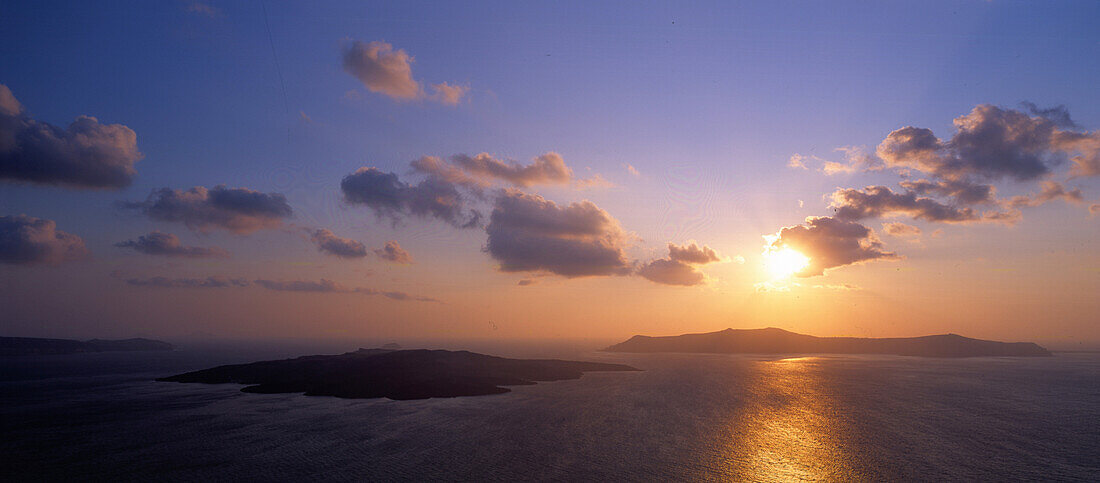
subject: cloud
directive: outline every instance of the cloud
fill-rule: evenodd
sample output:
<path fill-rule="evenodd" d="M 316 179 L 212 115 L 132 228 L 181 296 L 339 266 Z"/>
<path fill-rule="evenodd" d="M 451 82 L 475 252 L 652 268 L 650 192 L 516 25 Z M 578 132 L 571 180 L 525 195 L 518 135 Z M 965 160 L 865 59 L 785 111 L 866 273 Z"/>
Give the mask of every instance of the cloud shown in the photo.
<path fill-rule="evenodd" d="M 615 184 L 605 179 L 600 174 L 596 174 L 588 178 L 576 179 L 572 185 L 573 188 L 578 190 L 599 189 L 611 188 L 615 187 Z"/>
<path fill-rule="evenodd" d="M 988 204 L 995 202 L 996 189 L 993 185 L 972 183 L 965 180 L 948 180 L 932 181 L 924 179 L 910 181 L 903 181 L 899 183 L 900 186 L 919 195 L 931 195 L 954 198 L 955 202 L 961 205 Z"/>
<path fill-rule="evenodd" d="M 287 292 L 328 293 L 341 293 L 371 295 L 379 295 L 398 301 L 441 302 L 434 298 L 412 295 L 397 291 L 387 291 L 369 288 L 349 288 L 328 279 L 321 279 L 317 281 L 304 281 L 298 280 L 286 281 L 258 279 L 251 282 L 246 279 L 221 276 L 212 276 L 204 278 L 172 278 L 160 276 L 148 278 L 131 278 L 124 280 L 128 285 L 155 288 L 237 288 L 255 285 L 268 290 Z"/>
<path fill-rule="evenodd" d="M 383 248 L 375 250 L 375 253 L 378 257 L 393 263 L 402 264 L 413 264 L 413 259 L 410 253 L 405 250 L 395 241 L 388 241 Z"/>
<path fill-rule="evenodd" d="M 0 263 L 20 265 L 57 265 L 64 261 L 80 260 L 88 257 L 89 253 L 80 237 L 57 230 L 55 221 L 22 215 L 0 216 Z"/>
<path fill-rule="evenodd" d="M 1050 201 L 1061 199 L 1070 203 L 1084 203 L 1084 196 L 1082 192 L 1079 188 L 1070 190 L 1066 190 L 1064 186 L 1060 183 L 1052 181 L 1044 181 L 1039 184 L 1042 188 L 1038 194 L 1017 196 L 1010 199 L 1007 204 L 1010 208 L 1031 207 L 1038 206 Z"/>
<path fill-rule="evenodd" d="M 440 301 L 431 297 L 416 296 L 397 291 L 387 291 L 369 288 L 349 288 L 330 280 L 324 279 L 317 281 L 282 281 L 258 279 L 253 282 L 267 290 L 297 292 L 322 293 L 352 293 L 368 295 L 380 295 L 394 300 L 403 301 L 438 302 Z"/>
<path fill-rule="evenodd" d="M 669 257 L 671 260 L 694 264 L 706 264 L 722 261 L 716 251 L 706 246 L 700 247 L 693 241 L 682 246 L 678 246 L 672 243 L 667 244 L 670 253 Z"/>
<path fill-rule="evenodd" d="M 705 246 L 700 247 L 694 242 L 680 246 L 672 243 L 668 243 L 669 257 L 651 261 L 640 268 L 637 274 L 653 282 L 670 285 L 694 286 L 706 283 L 706 277 L 696 266 L 711 263 L 720 262 L 721 259 L 713 249 Z"/>
<path fill-rule="evenodd" d="M 638 177 L 642 176 L 641 175 L 640 173 L 633 165 L 624 163 L 623 165 L 627 172 L 633 176 Z"/>
<path fill-rule="evenodd" d="M 834 149 L 844 154 L 844 162 L 824 161 L 821 169 L 826 175 L 847 174 L 863 171 L 872 171 L 881 170 L 884 166 L 882 160 L 875 156 L 866 153 L 864 148 L 857 146 L 845 146 Z"/>
<path fill-rule="evenodd" d="M 853 189 L 839 189 L 832 194 L 830 208 L 834 210 L 836 218 L 850 221 L 887 216 L 905 215 L 932 222 L 959 223 L 979 221 L 981 217 L 971 208 L 963 208 L 946 205 L 930 198 L 919 197 L 913 193 L 896 193 L 886 186 L 869 186 L 861 190 Z"/>
<path fill-rule="evenodd" d="M 871 229 L 856 222 L 829 217 L 807 217 L 804 224 L 785 227 L 774 235 L 764 236 L 768 243 L 766 250 L 775 251 L 790 248 L 809 258 L 809 264 L 795 275 L 802 277 L 823 275 L 826 270 L 853 264 L 878 260 L 894 260 L 902 258 L 894 253 L 885 251 L 881 242 Z"/>
<path fill-rule="evenodd" d="M 807 160 L 822 160 L 816 156 L 807 156 L 795 153 L 788 159 L 787 166 L 791 168 L 802 169 L 806 170 L 809 167 L 805 164 Z"/>
<path fill-rule="evenodd" d="M 29 118 L 25 113 L 22 106 L 7 87 L 0 83 L 0 179 L 44 185 L 58 185 L 75 188 L 92 189 L 121 189 L 130 185 L 136 173 L 133 165 L 143 157 L 138 150 L 134 131 L 122 124 L 101 124 L 95 117 L 79 116 L 65 129 Z"/>
<path fill-rule="evenodd" d="M 205 278 L 171 278 L 160 276 L 148 278 L 131 278 L 125 280 L 127 284 L 134 286 L 138 286 L 160 288 L 220 288 L 245 287 L 250 285 L 249 281 L 245 279 L 230 278 L 222 276 L 213 276 Z"/>
<path fill-rule="evenodd" d="M 366 257 L 368 253 L 365 245 L 355 240 L 338 236 L 328 229 L 318 229 L 310 232 L 310 239 L 317 247 L 319 251 L 342 258 L 361 258 Z"/>
<path fill-rule="evenodd" d="M 223 184 L 210 189 L 199 186 L 183 191 L 166 188 L 154 190 L 144 202 L 125 202 L 120 205 L 125 208 L 138 209 L 153 220 L 184 223 L 189 229 L 205 233 L 218 229 L 222 229 L 239 234 L 248 234 L 258 230 L 279 227 L 284 219 L 289 218 L 293 213 L 284 196 L 278 193 L 264 193 L 244 188 L 228 188 Z"/>
<path fill-rule="evenodd" d="M 898 222 L 891 222 L 887 223 L 883 223 L 882 225 L 884 233 L 893 237 L 900 237 L 904 238 L 908 237 L 915 238 L 920 236 L 922 232 L 920 228 L 910 225 Z"/>
<path fill-rule="evenodd" d="M 401 181 L 395 173 L 386 173 L 372 167 L 364 167 L 345 177 L 340 184 L 345 201 L 350 204 L 366 206 L 374 210 L 379 217 L 387 217 L 396 222 L 405 216 L 414 215 L 424 218 L 436 218 L 462 228 L 472 228 L 480 225 L 481 215 L 478 211 L 468 208 L 466 199 L 457 189 L 455 183 L 440 176 L 431 176 L 414 186 Z"/>
<path fill-rule="evenodd" d="M 1021 104 L 1030 114 L 1044 118 L 1052 122 L 1057 126 L 1064 128 L 1074 128 L 1078 126 L 1072 119 L 1065 105 L 1060 105 L 1049 108 L 1040 108 L 1032 102 L 1024 101 Z"/>
<path fill-rule="evenodd" d="M 395 49 L 391 44 L 381 41 L 374 41 L 367 43 L 355 40 L 345 46 L 342 58 L 343 69 L 358 79 L 369 91 L 387 96 L 393 99 L 402 101 L 428 99 L 452 106 L 459 104 L 461 100 L 469 91 L 469 87 L 450 84 L 443 82 L 431 85 L 435 93 L 430 96 L 426 95 L 419 82 L 413 78 L 411 66 L 415 59 L 402 49 Z"/>
<path fill-rule="evenodd" d="M 1100 176 L 1100 131 L 1094 131 L 1090 133 L 1083 133 L 1062 131 L 1055 134 L 1054 142 L 1058 149 L 1074 155 L 1069 158 L 1074 164 L 1070 171 L 1071 176 Z"/>
<path fill-rule="evenodd" d="M 567 277 L 574 277 L 629 274 L 631 268 L 624 251 L 626 236 L 619 224 L 612 216 L 589 201 L 575 202 L 563 207 L 540 196 L 508 188 L 497 198 L 487 227 L 488 239 L 486 249 L 490 256 L 500 262 L 500 270 L 507 272 L 544 271 Z"/>
<path fill-rule="evenodd" d="M 409 163 L 414 172 L 429 175 L 472 190 L 479 196 L 482 190 L 498 183 L 519 187 L 528 187 L 538 185 L 560 185 L 571 184 L 574 189 L 604 188 L 614 186 L 599 174 L 583 179 L 575 179 L 573 170 L 567 165 L 561 155 L 555 152 L 548 152 L 534 158 L 530 164 L 524 165 L 514 161 L 498 159 L 487 153 L 482 153 L 472 156 L 461 154 L 452 155 L 448 160 L 435 156 L 426 156 Z"/>
<path fill-rule="evenodd" d="M 131 248 L 141 253 L 152 255 L 186 258 L 223 258 L 229 256 L 228 252 L 220 248 L 214 247 L 208 248 L 204 247 L 184 246 L 176 235 L 157 231 L 153 231 L 146 235 L 139 236 L 137 240 L 129 240 L 117 243 L 113 246 L 124 248 Z"/>
<path fill-rule="evenodd" d="M 412 100 L 421 96 L 420 84 L 412 78 L 411 65 L 414 59 L 402 49 L 394 50 L 391 44 L 379 41 L 364 43 L 360 41 L 353 41 L 345 49 L 343 55 L 343 67 L 345 71 L 359 79 L 369 91 L 382 94 L 395 99 L 404 100 Z"/>
<path fill-rule="evenodd" d="M 1100 147 L 1100 137 L 1094 134 L 1058 129 L 1071 126 L 1068 112 L 1063 107 L 1032 112 L 1042 115 L 1034 117 L 1019 111 L 984 104 L 977 106 L 969 113 L 954 120 L 956 132 L 948 142 L 941 141 L 929 129 L 908 127 L 894 131 L 879 145 L 877 153 L 891 167 L 916 169 L 945 179 L 958 180 L 966 178 L 1032 180 L 1048 174 L 1063 154 L 1077 152 L 1078 156 L 1073 158 L 1081 175 L 1100 174 L 1100 161 L 1096 158 Z M 1091 170 L 1094 160 L 1098 169 Z"/>
<path fill-rule="evenodd" d="M 1092 204 L 1089 206 L 1089 210 L 1090 214 L 1100 214 L 1100 203 L 1096 204 Z"/>
<path fill-rule="evenodd" d="M 813 288 L 818 289 L 823 289 L 841 291 L 853 291 L 862 290 L 862 288 L 856 285 L 845 283 L 838 284 L 832 284 L 814 285 Z"/>
<path fill-rule="evenodd" d="M 454 106 L 460 103 L 463 97 L 467 95 L 469 91 L 469 86 L 451 85 L 446 82 L 442 82 L 438 84 L 431 84 L 436 93 L 432 97 L 432 99 L 446 105 Z"/>
<path fill-rule="evenodd" d="M 206 16 L 212 18 L 219 16 L 221 14 L 221 10 L 208 4 L 198 2 L 194 2 L 189 4 L 186 8 L 187 12 Z"/>
<path fill-rule="evenodd" d="M 517 285 L 522 286 L 526 286 L 533 285 L 538 283 L 538 281 L 533 279 L 522 279 L 517 282 Z"/>

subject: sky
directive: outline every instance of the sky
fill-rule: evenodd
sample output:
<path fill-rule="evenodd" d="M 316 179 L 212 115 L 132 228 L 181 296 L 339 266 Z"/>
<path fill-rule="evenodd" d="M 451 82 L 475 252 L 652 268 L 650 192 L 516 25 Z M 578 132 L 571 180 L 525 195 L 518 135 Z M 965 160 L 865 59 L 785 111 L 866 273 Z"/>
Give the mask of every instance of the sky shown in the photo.
<path fill-rule="evenodd" d="M 0 332 L 14 337 L 604 339 L 771 326 L 822 336 L 912 336 L 951 332 L 979 338 L 1038 341 L 1059 348 L 1100 348 L 1100 114 L 1095 85 L 1100 69 L 1100 4 L 1093 2 L 463 2 L 206 2 L 4 2 L 0 13 Z"/>

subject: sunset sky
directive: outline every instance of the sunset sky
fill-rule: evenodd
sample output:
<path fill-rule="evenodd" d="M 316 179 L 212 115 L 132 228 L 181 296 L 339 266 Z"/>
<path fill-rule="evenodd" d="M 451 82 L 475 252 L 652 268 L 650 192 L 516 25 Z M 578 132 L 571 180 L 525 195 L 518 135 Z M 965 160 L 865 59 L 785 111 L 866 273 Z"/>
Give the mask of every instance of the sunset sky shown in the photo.
<path fill-rule="evenodd" d="M 1055 348 L 1100 347 L 1100 29 L 1100 2 L 942 2 L 792 3 L 484 2 L 472 3 L 226 2 L 4 3 L 0 12 L 0 335 L 58 337 L 394 338 L 617 338 L 773 326 L 815 335 L 910 336 L 950 332 L 982 338 L 1044 342 Z"/>

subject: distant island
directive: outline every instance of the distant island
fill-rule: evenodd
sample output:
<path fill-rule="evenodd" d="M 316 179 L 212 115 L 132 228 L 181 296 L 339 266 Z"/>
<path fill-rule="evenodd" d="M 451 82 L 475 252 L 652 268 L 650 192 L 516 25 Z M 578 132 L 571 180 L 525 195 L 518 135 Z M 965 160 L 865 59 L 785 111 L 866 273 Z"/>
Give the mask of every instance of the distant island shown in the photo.
<path fill-rule="evenodd" d="M 534 384 L 538 381 L 554 381 L 580 378 L 585 371 L 638 371 L 633 367 L 617 364 L 555 360 L 522 360 L 491 356 L 465 351 L 360 349 L 340 355 L 316 355 L 289 359 L 223 366 L 157 379 L 168 382 L 218 384 L 225 383 L 246 384 L 242 392 L 259 393 L 303 393 L 308 396 L 332 396 L 344 398 L 385 398 L 402 400 L 498 394 L 509 392 L 504 386 Z"/>
<path fill-rule="evenodd" d="M 167 342 L 142 338 L 135 338 L 119 340 L 110 340 L 94 339 L 85 341 L 62 339 L 15 337 L 0 337 L 0 356 L 51 355 L 97 352 L 128 351 L 170 351 L 175 348 Z"/>
<path fill-rule="evenodd" d="M 818 337 L 794 333 L 777 328 L 758 329 L 728 329 L 716 332 L 659 337 L 637 335 L 626 341 L 603 349 L 610 352 L 651 353 L 657 352 L 708 353 L 804 354 L 809 353 L 832 354 L 877 354 L 934 357 L 1019 356 L 1024 357 L 1051 356 L 1050 352 L 1035 343 L 1025 342 L 1009 343 L 974 339 L 952 334 L 905 338 Z"/>

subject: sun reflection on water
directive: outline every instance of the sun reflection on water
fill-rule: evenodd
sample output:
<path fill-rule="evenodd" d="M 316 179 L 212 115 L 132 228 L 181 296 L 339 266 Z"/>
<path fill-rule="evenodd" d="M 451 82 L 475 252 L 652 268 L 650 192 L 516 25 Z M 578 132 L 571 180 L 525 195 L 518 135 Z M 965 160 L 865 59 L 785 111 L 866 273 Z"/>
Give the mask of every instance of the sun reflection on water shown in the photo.
<path fill-rule="evenodd" d="M 762 361 L 758 378 L 750 381 L 744 389 L 748 398 L 746 406 L 733 421 L 725 473 L 739 480 L 758 481 L 831 481 L 859 479 L 852 470 L 838 436 L 842 423 L 836 402 L 824 385 L 818 358 L 802 357 L 772 361 Z"/>

